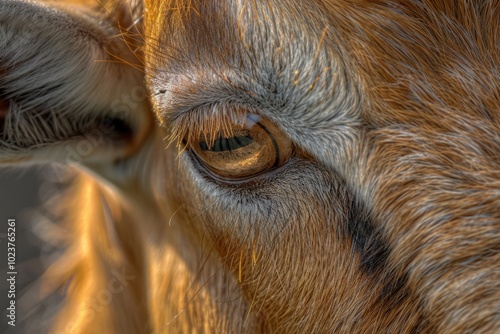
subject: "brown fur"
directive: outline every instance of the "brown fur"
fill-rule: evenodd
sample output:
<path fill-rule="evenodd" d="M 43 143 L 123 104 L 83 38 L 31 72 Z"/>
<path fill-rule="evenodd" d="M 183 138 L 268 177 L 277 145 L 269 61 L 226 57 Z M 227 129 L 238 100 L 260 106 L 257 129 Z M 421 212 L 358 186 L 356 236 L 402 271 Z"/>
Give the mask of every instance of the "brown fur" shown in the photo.
<path fill-rule="evenodd" d="M 76 8 L 56 1 L 50 4 L 69 14 L 67 29 L 83 29 L 85 44 L 99 47 L 80 62 L 103 58 L 111 69 L 107 78 L 92 65 L 70 80 L 90 102 L 78 105 L 74 117 L 70 114 L 64 85 L 47 92 L 54 100 L 54 115 L 73 123 L 88 116 L 79 128 L 84 135 L 99 113 L 117 115 L 133 127 L 130 142 L 110 140 L 79 160 L 73 186 L 64 194 L 66 254 L 46 271 L 44 294 L 67 284 L 65 303 L 54 323 L 53 333 L 493 333 L 500 329 L 500 57 L 500 4 L 496 1 L 366 1 L 320 0 L 224 1 L 144 0 L 133 5 L 116 1 Z M 182 143 L 188 137 L 228 127 L 230 117 L 243 111 L 260 114 L 276 124 L 295 145 L 295 155 L 282 167 L 243 183 L 224 183 L 207 175 Z M 8 126 L 20 114 L 34 115 L 51 104 L 38 96 L 24 95 L 11 88 L 36 85 L 26 78 L 22 65 L 11 65 L 7 50 L 0 55 L 0 112 L 9 120 L 1 134 L 18 134 Z M 72 132 L 61 124 L 51 141 L 40 135 L 35 145 L 21 138 L 4 137 L 0 147 L 0 161 L 7 163 L 72 160 L 62 153 L 65 144 L 78 149 L 83 134 L 63 135 Z M 115 103 L 144 83 L 148 98 L 122 105 L 129 111 L 108 113 Z M 54 63 L 64 73 L 72 56 L 70 51 Z M 58 47 L 66 42 L 49 24 L 44 36 L 53 36 Z M 80 21 L 81 10 L 108 23 L 104 27 L 91 19 Z M 33 77 L 46 77 L 45 70 L 27 62 Z M 49 127 L 53 116 L 22 126 Z M 1 6 L 19 1 L 0 0 Z M 84 90 L 90 81 L 94 90 Z"/>

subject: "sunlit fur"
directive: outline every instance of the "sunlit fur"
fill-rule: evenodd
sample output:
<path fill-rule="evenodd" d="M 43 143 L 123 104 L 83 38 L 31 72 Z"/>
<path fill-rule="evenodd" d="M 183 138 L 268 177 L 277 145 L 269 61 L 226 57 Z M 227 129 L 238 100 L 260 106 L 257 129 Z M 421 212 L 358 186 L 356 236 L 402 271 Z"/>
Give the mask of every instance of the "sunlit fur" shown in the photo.
<path fill-rule="evenodd" d="M 0 0 L 0 116 L 5 115 L 0 146 L 0 163 L 17 165 L 70 160 L 75 173 L 71 186 L 50 203 L 62 221 L 44 231 L 45 240 L 66 246 L 65 254 L 50 266 L 42 280 L 43 297 L 65 289 L 65 300 L 52 325 L 52 333 L 496 333 L 500 327 L 500 19 L 499 1 L 279 0 L 180 0 L 108 1 L 97 5 L 91 1 L 47 2 L 57 12 L 16 0 Z M 185 147 L 187 137 L 229 127 L 229 118 L 255 112 L 275 123 L 295 145 L 295 154 L 284 166 L 246 182 L 226 182 L 212 178 Z M 130 142 L 106 140 L 86 156 L 68 158 L 67 147 L 77 148 L 86 132 L 93 131 L 101 117 L 120 117 L 131 125 L 134 135 Z M 39 13 L 48 20 L 40 31 L 25 27 L 30 11 Z M 113 107 L 139 87 L 149 92 L 143 99 L 124 102 L 120 112 Z M 31 43 L 12 37 L 21 33 Z M 32 53 L 21 63 L 16 58 Z"/>

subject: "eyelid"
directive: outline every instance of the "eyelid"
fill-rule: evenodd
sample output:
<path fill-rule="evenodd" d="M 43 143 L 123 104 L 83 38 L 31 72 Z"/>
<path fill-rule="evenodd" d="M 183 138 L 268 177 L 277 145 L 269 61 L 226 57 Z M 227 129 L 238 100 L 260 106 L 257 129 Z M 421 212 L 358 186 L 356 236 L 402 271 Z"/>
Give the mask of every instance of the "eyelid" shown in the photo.
<path fill-rule="evenodd" d="M 178 146 L 182 146 L 182 142 L 187 139 L 204 136 L 210 141 L 214 140 L 221 134 L 227 137 L 233 136 L 233 130 L 235 125 L 249 126 L 260 121 L 263 118 L 248 108 L 237 105 L 216 103 L 201 106 L 179 114 L 172 119 L 169 128 L 169 135 L 167 138 L 169 143 L 177 142 Z"/>

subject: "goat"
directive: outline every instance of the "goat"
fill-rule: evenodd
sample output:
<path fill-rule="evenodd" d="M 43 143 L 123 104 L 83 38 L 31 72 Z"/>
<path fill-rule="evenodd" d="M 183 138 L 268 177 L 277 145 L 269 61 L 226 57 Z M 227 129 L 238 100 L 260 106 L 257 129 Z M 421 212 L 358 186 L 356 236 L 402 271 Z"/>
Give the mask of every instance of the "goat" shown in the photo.
<path fill-rule="evenodd" d="M 37 2 L 17 0 L 0 0 L 0 164 L 14 166 L 67 162 L 75 170 L 70 187 L 58 198 L 64 236 L 56 238 L 67 250 L 43 275 L 42 293 L 47 296 L 65 286 L 65 302 L 52 323 L 52 333 L 494 333 L 500 331 L 500 113 L 499 46 L 500 6 L 498 1 L 362 0 L 232 0 L 83 0 Z"/>

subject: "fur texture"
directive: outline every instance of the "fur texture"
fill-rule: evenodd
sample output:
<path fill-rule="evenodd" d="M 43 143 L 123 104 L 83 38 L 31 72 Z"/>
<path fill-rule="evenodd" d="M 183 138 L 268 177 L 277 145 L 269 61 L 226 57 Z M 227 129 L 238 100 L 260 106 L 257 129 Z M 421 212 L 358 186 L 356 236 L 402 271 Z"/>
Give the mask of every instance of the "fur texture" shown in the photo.
<path fill-rule="evenodd" d="M 90 1 L 37 3 L 12 0 L 0 0 L 0 113 L 1 121 L 0 163 L 18 165 L 54 161 L 70 162 L 76 172 L 72 185 L 61 198 L 64 237 L 46 236 L 66 246 L 65 254 L 46 271 L 42 293 L 48 295 L 65 285 L 65 303 L 53 323 L 53 333 L 493 333 L 500 329 L 500 34 L 500 6 L 498 1 L 292 0 L 253 1 L 178 0 L 108 1 L 98 5 Z M 256 114 L 276 124 L 281 136 L 293 143 L 295 153 L 281 167 L 240 182 L 226 182 L 207 171 L 188 145 L 201 134 L 214 139 L 244 114 Z"/>

